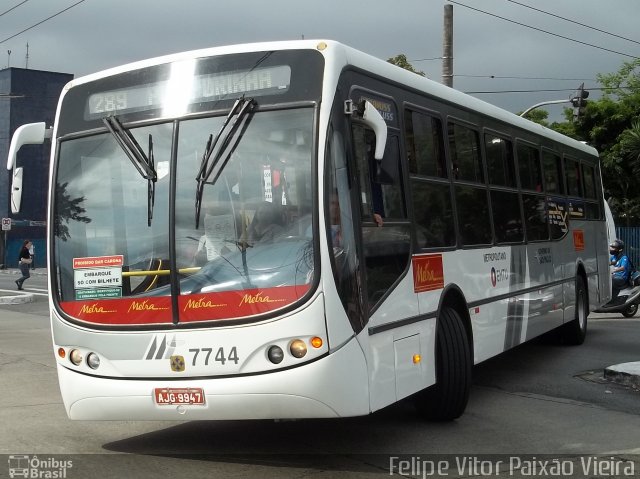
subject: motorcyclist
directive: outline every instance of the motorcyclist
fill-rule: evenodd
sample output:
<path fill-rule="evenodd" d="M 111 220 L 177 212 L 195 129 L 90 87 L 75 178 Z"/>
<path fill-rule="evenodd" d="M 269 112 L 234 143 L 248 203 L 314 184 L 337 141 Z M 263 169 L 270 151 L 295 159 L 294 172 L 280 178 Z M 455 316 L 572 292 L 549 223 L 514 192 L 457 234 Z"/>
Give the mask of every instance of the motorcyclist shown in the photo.
<path fill-rule="evenodd" d="M 616 299 L 620 291 L 626 287 L 628 283 L 631 269 L 631 264 L 629 259 L 626 254 L 623 253 L 624 247 L 624 243 L 622 240 L 616 239 L 609 245 L 610 259 L 612 279 L 612 301 Z"/>

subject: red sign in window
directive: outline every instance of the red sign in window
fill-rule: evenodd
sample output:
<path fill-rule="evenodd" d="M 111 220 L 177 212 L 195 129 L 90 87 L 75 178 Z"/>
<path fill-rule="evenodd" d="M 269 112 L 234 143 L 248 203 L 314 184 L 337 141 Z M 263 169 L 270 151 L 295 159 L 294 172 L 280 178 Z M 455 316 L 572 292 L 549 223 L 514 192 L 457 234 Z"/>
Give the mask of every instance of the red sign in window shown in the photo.
<path fill-rule="evenodd" d="M 585 249 L 584 234 L 583 230 L 574 230 L 573 232 L 574 248 L 577 251 L 582 251 Z"/>

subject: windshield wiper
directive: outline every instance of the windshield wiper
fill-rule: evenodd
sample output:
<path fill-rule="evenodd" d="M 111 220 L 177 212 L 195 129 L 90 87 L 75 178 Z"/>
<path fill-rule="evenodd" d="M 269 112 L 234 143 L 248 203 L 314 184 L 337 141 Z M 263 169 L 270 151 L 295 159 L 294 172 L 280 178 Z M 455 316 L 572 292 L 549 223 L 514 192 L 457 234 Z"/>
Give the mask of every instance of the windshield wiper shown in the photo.
<path fill-rule="evenodd" d="M 195 226 L 198 230 L 199 225 L 203 194 L 205 184 L 214 185 L 218 179 L 236 148 L 250 120 L 256 104 L 253 98 L 246 99 L 242 97 L 236 100 L 215 138 L 210 134 L 203 154 L 200 167 L 196 179 L 197 184 L 195 204 Z M 216 168 L 226 150 L 227 153 L 221 165 Z M 216 171 L 215 176 L 210 180 L 214 170 Z M 235 134 L 241 129 L 240 135 Z M 225 132 L 231 122 L 229 129 Z"/>
<path fill-rule="evenodd" d="M 125 128 L 117 117 L 113 116 L 103 117 L 103 122 L 142 177 L 148 181 L 148 226 L 151 226 L 153 214 L 153 208 L 155 200 L 155 184 L 157 181 L 157 174 L 154 160 L 152 135 L 149 133 L 149 139 L 148 154 L 145 153 L 133 135 Z"/>
<path fill-rule="evenodd" d="M 149 134 L 148 139 L 149 140 L 148 147 L 148 165 L 153 173 L 153 177 L 147 179 L 148 199 L 148 225 L 150 228 L 153 216 L 153 211 L 155 200 L 155 188 L 157 180 L 157 174 L 155 168 L 155 164 L 153 146 L 153 141 L 152 136 L 153 135 Z"/>

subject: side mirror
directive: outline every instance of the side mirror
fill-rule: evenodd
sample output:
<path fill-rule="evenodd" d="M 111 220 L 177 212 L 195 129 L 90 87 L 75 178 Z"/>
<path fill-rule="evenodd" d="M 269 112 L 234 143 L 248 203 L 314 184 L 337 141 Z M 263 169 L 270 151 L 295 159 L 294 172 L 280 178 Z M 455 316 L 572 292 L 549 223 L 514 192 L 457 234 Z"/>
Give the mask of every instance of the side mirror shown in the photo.
<path fill-rule="evenodd" d="M 23 174 L 23 167 L 19 167 L 14 169 L 13 173 L 11 191 L 11 212 L 15 214 L 20 212 L 22 192 Z"/>
<path fill-rule="evenodd" d="M 45 122 L 40 122 L 38 123 L 32 123 L 23 125 L 17 128 L 12 137 L 8 155 L 7 168 L 9 170 L 13 169 L 18 151 L 23 145 L 30 144 L 43 144 L 45 137 L 51 137 L 51 129 L 47 130 Z"/>
<path fill-rule="evenodd" d="M 12 137 L 9 149 L 7 164 L 7 170 L 13 170 L 11 192 L 11 210 L 14 214 L 20 212 L 22 194 L 23 176 L 23 167 L 16 167 L 16 163 L 17 153 L 23 145 L 32 144 L 43 144 L 45 139 L 51 137 L 52 130 L 47 128 L 43 121 L 38 123 L 32 123 L 23 125 L 17 128 Z"/>

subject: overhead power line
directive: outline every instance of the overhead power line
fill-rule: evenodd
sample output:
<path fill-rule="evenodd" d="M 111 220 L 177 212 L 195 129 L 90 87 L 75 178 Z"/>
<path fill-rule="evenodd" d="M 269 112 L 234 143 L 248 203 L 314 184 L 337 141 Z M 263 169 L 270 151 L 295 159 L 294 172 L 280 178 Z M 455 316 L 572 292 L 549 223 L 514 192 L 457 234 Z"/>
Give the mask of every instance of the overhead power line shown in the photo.
<path fill-rule="evenodd" d="M 587 28 L 618 38 L 638 44 L 640 44 L 640 42 L 632 39 L 627 38 L 623 36 L 612 33 L 598 28 L 584 24 L 574 20 L 549 12 L 524 4 L 514 0 L 505 0 L 507 1 L 524 7 L 542 13 L 576 24 L 583 27 Z"/>
<path fill-rule="evenodd" d="M 29 1 L 30 0 L 23 0 L 22 2 L 16 5 L 1 13 L 0 12 L 0 17 L 20 6 Z"/>
<path fill-rule="evenodd" d="M 27 28 L 15 34 L 0 41 L 1 44 L 31 29 L 36 27 L 57 16 L 84 2 L 86 0 L 81 0 L 76 3 L 62 10 Z"/>
<path fill-rule="evenodd" d="M 589 79 L 581 78 L 563 78 L 541 77 L 508 76 L 486 75 L 460 74 L 454 74 L 455 77 L 478 78 L 504 79 L 529 80 L 542 80 L 565 81 L 597 81 L 590 78 Z"/>
<path fill-rule="evenodd" d="M 504 17 L 479 9 L 466 5 L 454 0 L 446 0 L 451 3 L 497 18 L 531 29 L 567 40 L 580 44 L 592 47 L 598 49 L 636 59 L 636 56 L 599 46 L 578 40 L 565 36 L 535 27 Z"/>
<path fill-rule="evenodd" d="M 440 60 L 444 58 L 442 57 L 436 57 L 432 58 L 427 58 L 419 59 L 407 60 L 411 62 L 429 61 Z"/>
<path fill-rule="evenodd" d="M 520 90 L 507 90 L 485 91 L 466 91 L 463 93 L 470 94 L 491 94 L 514 93 L 529 93 L 552 92 L 574 92 L 577 90 L 574 88 L 572 89 L 542 89 Z M 616 88 L 594 87 L 585 87 L 584 90 L 595 91 L 602 91 L 617 90 Z M 623 86 L 618 89 L 628 89 L 631 87 Z"/>

